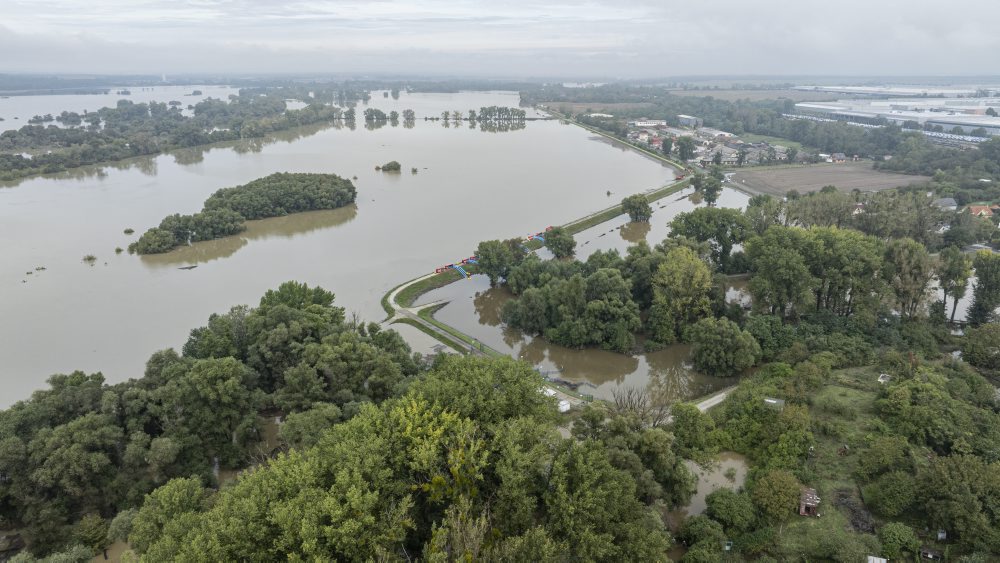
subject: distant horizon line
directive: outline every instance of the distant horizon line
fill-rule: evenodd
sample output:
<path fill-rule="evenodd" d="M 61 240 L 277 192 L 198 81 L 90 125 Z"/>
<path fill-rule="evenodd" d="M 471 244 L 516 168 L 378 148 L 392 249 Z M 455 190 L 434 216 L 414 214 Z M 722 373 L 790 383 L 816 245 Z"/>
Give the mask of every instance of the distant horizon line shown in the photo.
<path fill-rule="evenodd" d="M 549 82 L 555 81 L 589 83 L 594 82 L 650 82 L 696 80 L 724 80 L 747 81 L 751 80 L 840 79 L 891 81 L 928 79 L 937 81 L 953 79 L 968 80 L 980 80 L 987 79 L 1000 81 L 1000 74 L 779 74 L 685 74 L 642 77 L 638 76 L 560 75 L 488 75 L 468 73 L 452 74 L 435 73 L 353 72 L 312 71 L 308 72 L 233 72 L 197 71 L 166 73 L 166 83 L 189 78 L 217 78 L 243 80 L 276 78 L 291 79 L 384 80 L 410 80 L 431 81 L 454 80 Z M 89 72 L 71 71 L 67 72 L 47 71 L 32 72 L 0 70 L 0 76 L 17 77 L 39 77 L 72 79 L 123 78 L 156 80 L 162 82 L 163 72 Z"/>

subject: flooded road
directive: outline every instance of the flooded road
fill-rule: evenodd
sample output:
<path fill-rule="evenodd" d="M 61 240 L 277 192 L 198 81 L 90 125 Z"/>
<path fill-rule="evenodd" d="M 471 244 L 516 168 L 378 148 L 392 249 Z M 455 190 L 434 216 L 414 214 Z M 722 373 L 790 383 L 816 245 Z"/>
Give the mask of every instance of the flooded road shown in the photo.
<path fill-rule="evenodd" d="M 688 400 L 715 392 L 734 383 L 732 379 L 712 377 L 696 372 L 689 358 L 690 346 L 682 344 L 672 345 L 662 350 L 632 356 L 598 349 L 574 349 L 550 343 L 541 338 L 528 336 L 501 323 L 500 312 L 504 303 L 513 297 L 506 288 L 490 288 L 486 275 L 475 275 L 471 279 L 459 281 L 421 296 L 415 304 L 446 300 L 450 302 L 435 313 L 435 317 L 498 351 L 530 362 L 544 373 L 581 385 L 579 392 L 610 400 L 613 392 L 618 387 L 646 388 L 652 381 L 664 389 L 669 397 L 675 400 Z M 644 238 L 652 245 L 662 241 L 669 233 L 668 222 L 679 213 L 692 210 L 696 206 L 687 197 L 691 189 L 654 203 L 654 214 L 650 223 L 643 225 L 630 224 L 624 216 L 576 234 L 578 256 L 582 259 L 597 250 L 615 249 L 623 254 L 628 246 Z M 720 205 L 743 207 L 749 197 L 737 191 L 726 189 L 720 198 Z M 727 294 L 729 301 L 745 300 L 745 280 L 733 280 Z"/>
<path fill-rule="evenodd" d="M 624 148 L 610 146 L 583 129 L 555 121 L 532 121 L 522 130 L 498 133 L 422 120 L 423 116 L 490 105 L 517 106 L 517 93 L 402 94 L 397 101 L 374 94 L 370 106 L 388 111 L 412 108 L 418 116 L 413 128 L 385 126 L 377 129 L 311 126 L 245 142 L 195 149 L 26 180 L 0 188 L 0 381 L 5 386 L 1 408 L 39 389 L 50 374 L 75 370 L 102 371 L 110 382 L 141 376 L 146 359 L 155 350 L 182 345 L 190 329 L 203 325 L 209 315 L 239 304 L 255 304 L 266 290 L 292 278 L 335 291 L 337 303 L 371 321 L 385 317 L 379 300 L 390 287 L 471 254 L 480 240 L 516 236 L 572 220 L 616 203 L 625 195 L 662 186 L 674 177 L 673 169 Z M 195 213 L 213 191 L 280 171 L 332 173 L 357 178 L 358 197 L 356 207 L 266 220 L 235 237 L 202 243 L 164 255 L 141 257 L 115 253 L 170 213 Z M 393 159 L 402 163 L 403 173 L 376 173 L 375 166 Z M 98 258 L 92 266 L 81 261 L 88 253 Z M 622 378 L 628 371 L 624 365 L 615 370 Z"/>

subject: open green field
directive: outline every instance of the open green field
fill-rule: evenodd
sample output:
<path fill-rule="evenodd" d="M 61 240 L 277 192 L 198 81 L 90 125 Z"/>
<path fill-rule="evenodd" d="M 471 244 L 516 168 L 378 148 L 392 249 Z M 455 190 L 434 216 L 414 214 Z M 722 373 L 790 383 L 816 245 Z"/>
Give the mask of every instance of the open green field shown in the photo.
<path fill-rule="evenodd" d="M 803 151 L 803 147 L 800 143 L 783 138 L 764 135 L 760 135 L 748 133 L 745 133 L 738 136 L 741 140 L 748 142 L 766 142 L 775 145 L 779 145 Z"/>
<path fill-rule="evenodd" d="M 732 180 L 739 188 L 755 193 L 763 193 L 783 198 L 792 189 L 802 193 L 815 192 L 828 185 L 832 185 L 843 191 L 847 192 L 857 189 L 864 192 L 877 191 L 926 182 L 927 177 L 882 172 L 874 170 L 872 162 L 865 161 L 837 164 L 791 165 L 776 167 L 759 167 L 740 169 L 732 175 Z"/>

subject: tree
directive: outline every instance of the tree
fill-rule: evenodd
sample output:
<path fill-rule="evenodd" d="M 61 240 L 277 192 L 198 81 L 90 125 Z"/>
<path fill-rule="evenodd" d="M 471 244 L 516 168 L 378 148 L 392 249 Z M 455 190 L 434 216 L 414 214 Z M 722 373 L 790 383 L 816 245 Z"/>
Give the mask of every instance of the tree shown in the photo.
<path fill-rule="evenodd" d="M 138 513 L 138 509 L 133 508 L 120 511 L 112 520 L 108 528 L 107 537 L 110 542 L 115 542 L 119 541 L 124 542 L 128 542 L 128 537 L 131 533 L 135 517 Z"/>
<path fill-rule="evenodd" d="M 691 328 L 692 355 L 696 369 L 708 374 L 723 377 L 736 375 L 754 365 L 761 356 L 760 346 L 750 334 L 731 321 L 725 318 L 717 319 L 709 317 L 701 320 Z"/>
<path fill-rule="evenodd" d="M 982 458 L 971 455 L 937 456 L 918 472 L 917 485 L 920 505 L 932 528 L 946 529 L 951 537 L 955 538 L 967 548 L 996 552 L 1000 549 L 1000 515 L 991 508 L 1000 488 L 1000 464 L 987 462 Z"/>
<path fill-rule="evenodd" d="M 289 447 L 297 449 L 307 449 L 317 443 L 325 431 L 343 419 L 341 410 L 335 405 L 328 403 L 315 403 L 310 410 L 289 414 L 281 425 L 279 432 L 280 437 Z"/>
<path fill-rule="evenodd" d="M 721 151 L 718 151 L 714 153 L 712 161 L 714 165 L 719 166 L 721 166 L 722 162 L 722 155 Z"/>
<path fill-rule="evenodd" d="M 913 529 L 906 525 L 898 522 L 890 522 L 882 527 L 878 532 L 878 536 L 882 546 L 882 553 L 885 557 L 893 560 L 903 558 L 905 553 L 913 554 L 919 549 L 920 541 Z"/>
<path fill-rule="evenodd" d="M 576 242 L 572 234 L 568 233 L 563 227 L 554 227 L 546 232 L 544 236 L 546 245 L 556 258 L 568 258 L 573 256 L 576 246 Z"/>
<path fill-rule="evenodd" d="M 661 149 L 663 154 L 668 157 L 671 155 L 673 147 L 673 138 L 665 136 L 662 140 L 662 144 Z"/>
<path fill-rule="evenodd" d="M 962 344 L 962 358 L 970 364 L 977 367 L 990 370 L 1000 370 L 1000 323 L 988 323 L 967 329 Z"/>
<path fill-rule="evenodd" d="M 675 403 L 670 408 L 670 412 L 673 419 L 672 431 L 674 436 L 674 447 L 678 455 L 686 459 L 701 459 L 714 454 L 717 448 L 713 442 L 711 434 L 715 428 L 714 420 L 707 414 L 698 409 L 696 405 L 689 403 Z"/>
<path fill-rule="evenodd" d="M 702 192 L 704 200 L 709 206 L 714 205 L 722 191 L 722 184 L 716 177 L 708 177 L 704 183 L 702 188 Z"/>
<path fill-rule="evenodd" d="M 499 424 L 506 420 L 517 418 L 532 418 L 539 422 L 552 420 L 555 415 L 554 403 L 552 399 L 538 391 L 543 383 L 541 376 L 529 364 L 508 358 L 492 359 L 470 356 L 449 356 L 438 362 L 433 370 L 411 386 L 411 393 L 432 403 L 448 407 L 451 411 L 485 424 Z"/>
<path fill-rule="evenodd" d="M 748 234 L 750 226 L 749 222 L 740 210 L 725 208 L 703 207 L 690 212 L 678 214 L 670 224 L 670 238 L 685 237 L 702 242 L 710 242 L 712 250 L 712 261 L 724 269 L 728 263 L 731 251 L 734 245 L 744 242 Z"/>
<path fill-rule="evenodd" d="M 726 530 L 739 533 L 749 531 L 754 525 L 756 518 L 756 510 L 750 495 L 744 492 L 736 492 L 728 488 L 723 487 L 712 492 L 706 498 L 707 514 L 715 520 L 723 524 Z"/>
<path fill-rule="evenodd" d="M 639 194 L 635 194 L 622 199 L 622 206 L 623 212 L 629 215 L 632 222 L 648 222 L 653 212 L 652 208 L 645 195 Z"/>
<path fill-rule="evenodd" d="M 910 473 L 902 471 L 890 471 L 863 488 L 863 495 L 866 504 L 877 514 L 891 518 L 902 516 L 911 510 L 915 502 L 917 493 L 915 479 Z"/>
<path fill-rule="evenodd" d="M 197 360 L 185 374 L 179 375 L 156 391 L 161 403 L 165 435 L 175 437 L 207 459 L 217 455 L 228 463 L 234 463 L 244 455 L 243 445 L 248 441 L 256 424 L 256 409 L 259 399 L 254 392 L 253 371 L 238 360 L 231 358 Z"/>
<path fill-rule="evenodd" d="M 689 136 L 681 136 L 677 141 L 677 151 L 679 159 L 686 162 L 694 157 L 695 149 L 695 140 Z"/>
<path fill-rule="evenodd" d="M 973 293 L 973 302 L 968 315 L 968 320 L 971 324 L 976 325 L 991 322 L 994 318 L 995 311 L 1000 304 L 1000 255 L 989 251 L 978 251 L 973 261 L 973 267 L 977 278 Z"/>
<path fill-rule="evenodd" d="M 109 543 L 108 530 L 108 522 L 96 514 L 91 513 L 84 516 L 75 526 L 74 533 L 74 539 L 83 545 L 91 549 L 94 554 L 102 552 Z"/>
<path fill-rule="evenodd" d="M 778 524 L 788 519 L 795 511 L 798 504 L 802 486 L 792 473 L 786 470 L 768 470 L 759 476 L 754 482 L 751 489 L 751 496 L 761 518 L 771 524 Z"/>
<path fill-rule="evenodd" d="M 38 432 L 28 447 L 31 463 L 34 468 L 30 476 L 31 482 L 47 494 L 59 497 L 73 506 L 104 508 L 113 500 L 106 493 L 115 473 L 115 464 L 122 439 L 122 429 L 114 424 L 110 417 L 93 412 L 51 429 L 46 428 Z"/>
<path fill-rule="evenodd" d="M 805 259 L 798 249 L 804 245 L 806 237 L 804 230 L 796 228 L 771 227 L 762 236 L 754 237 L 746 243 L 746 253 L 752 275 L 749 285 L 750 291 L 754 299 L 754 307 L 759 311 L 766 311 L 783 319 L 796 314 L 806 307 L 811 292 L 818 285 L 818 281 L 812 275 Z"/>
<path fill-rule="evenodd" d="M 512 268 L 521 262 L 525 254 L 519 241 L 515 240 L 504 241 L 496 240 L 480 242 L 476 250 L 477 266 L 478 270 L 489 277 L 491 286 L 496 286 L 501 279 L 506 279 Z"/>
<path fill-rule="evenodd" d="M 894 293 L 896 308 L 903 317 L 912 318 L 922 311 L 925 303 L 930 282 L 934 275 L 934 263 L 926 249 L 923 245 L 911 239 L 893 239 L 887 244 L 883 272 L 883 276 Z"/>
<path fill-rule="evenodd" d="M 206 508 L 210 495 L 198 478 L 178 478 L 170 481 L 148 495 L 132 522 L 132 527 L 128 543 L 140 553 L 146 552 L 164 536 L 176 538 L 192 527 L 192 516 Z M 178 550 L 181 546 L 173 545 L 173 551 Z"/>
<path fill-rule="evenodd" d="M 997 117 L 997 112 L 993 107 L 989 107 L 986 111 L 986 115 L 994 117 Z"/>
<path fill-rule="evenodd" d="M 955 246 L 951 246 L 941 251 L 937 265 L 936 274 L 943 293 L 942 301 L 946 304 L 949 294 L 952 298 L 953 302 L 949 320 L 953 322 L 958 303 L 965 296 L 971 271 L 972 261 Z"/>
<path fill-rule="evenodd" d="M 711 304 L 709 297 L 712 286 L 712 275 L 710 269 L 689 247 L 674 247 L 666 253 L 665 259 L 653 276 L 652 283 L 654 297 L 647 324 L 651 338 L 658 343 L 669 344 L 677 341 L 687 326 L 710 314 Z"/>

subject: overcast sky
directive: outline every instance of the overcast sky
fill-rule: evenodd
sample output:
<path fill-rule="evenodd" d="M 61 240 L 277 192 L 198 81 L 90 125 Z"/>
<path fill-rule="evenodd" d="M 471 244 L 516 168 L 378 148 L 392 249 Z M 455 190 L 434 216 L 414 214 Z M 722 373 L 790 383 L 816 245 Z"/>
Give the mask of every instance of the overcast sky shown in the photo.
<path fill-rule="evenodd" d="M 0 0 L 0 72 L 165 73 L 196 72 L 220 73 L 315 72 L 441 74 L 505 77 L 548 76 L 660 77 L 680 75 L 758 74 L 863 75 L 1000 75 L 1000 0 L 837 0 L 611 0 L 547 2 L 532 0 L 431 0 L 427 1 L 277 0 Z"/>

